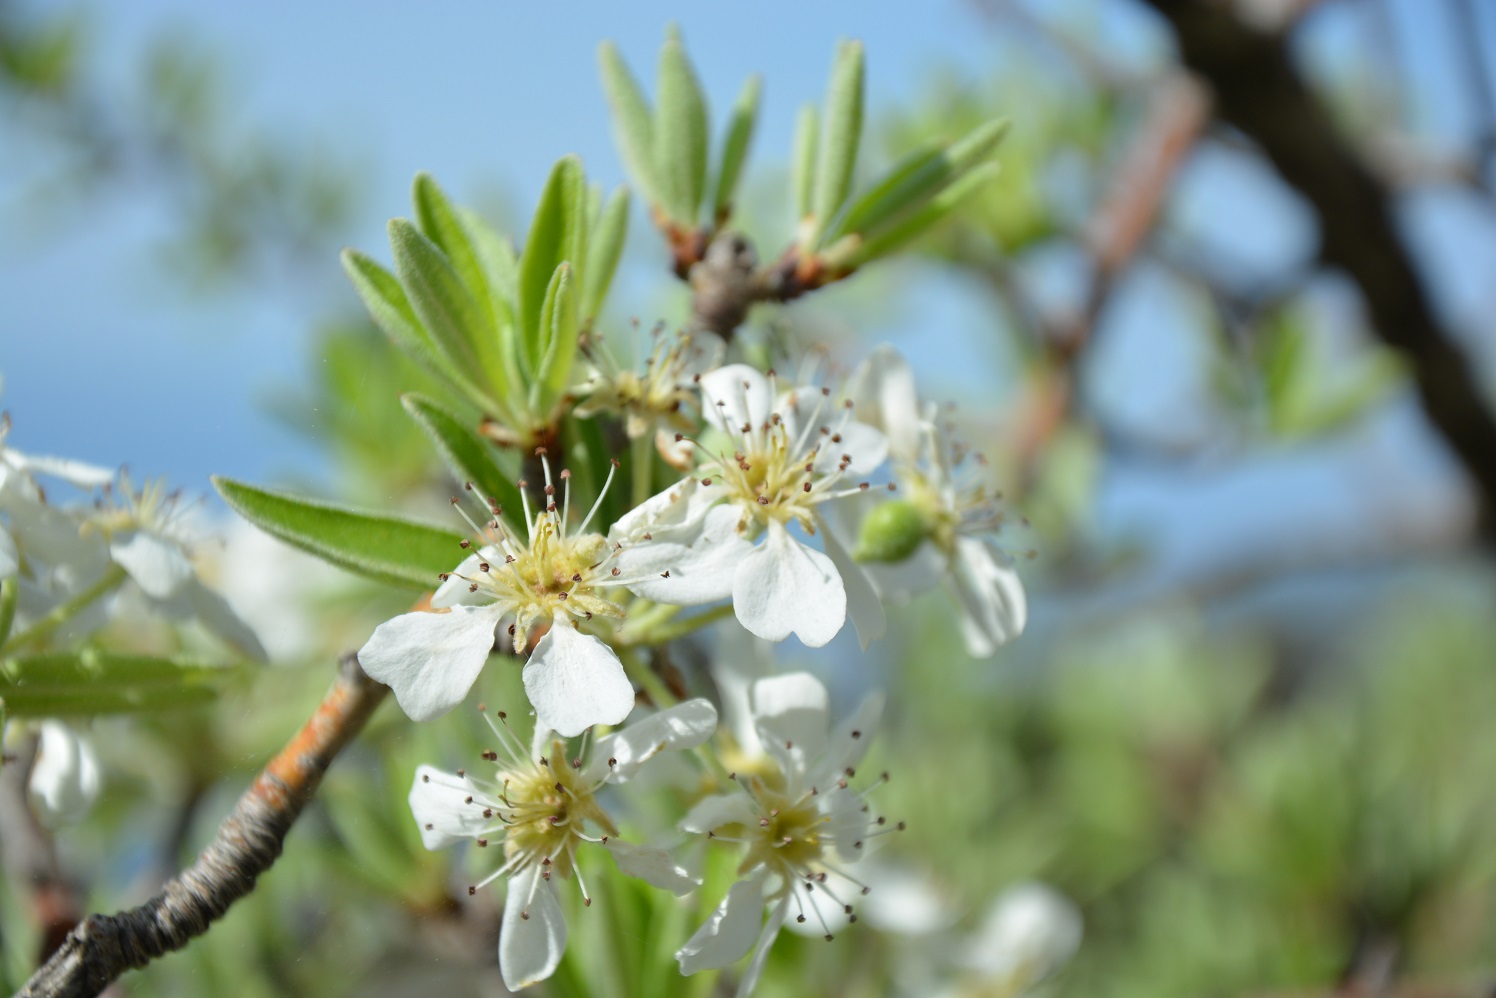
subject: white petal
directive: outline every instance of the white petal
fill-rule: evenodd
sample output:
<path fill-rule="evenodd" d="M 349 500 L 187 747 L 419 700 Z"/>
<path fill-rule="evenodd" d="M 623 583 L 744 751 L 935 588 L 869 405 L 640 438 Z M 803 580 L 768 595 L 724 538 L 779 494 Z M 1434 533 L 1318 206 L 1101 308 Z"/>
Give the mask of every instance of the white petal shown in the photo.
<path fill-rule="evenodd" d="M 856 766 L 866 754 L 876 733 L 884 709 L 885 698 L 882 692 L 876 690 L 867 694 L 854 712 L 837 725 L 828 739 L 828 746 L 815 775 L 816 781 L 823 783 L 833 780 L 848 768 Z"/>
<path fill-rule="evenodd" d="M 691 878 L 688 873 L 675 862 L 667 851 L 634 845 L 615 838 L 608 838 L 606 845 L 620 871 L 627 875 L 643 880 L 653 886 L 680 896 L 688 893 L 700 884 L 700 880 Z"/>
<path fill-rule="evenodd" d="M 846 594 L 840 577 L 829 557 L 796 541 L 777 520 L 770 520 L 766 541 L 738 562 L 733 585 L 733 601 L 737 618 L 748 630 L 765 639 L 779 642 L 794 632 L 807 646 L 818 647 L 828 643 L 844 624 L 846 615 Z"/>
<path fill-rule="evenodd" d="M 527 868 L 510 879 L 499 941 L 499 959 L 501 974 L 506 987 L 512 992 L 549 978 L 559 964 L 566 947 L 567 929 L 563 913 L 554 895 L 552 885 L 541 877 L 541 869 L 538 865 Z"/>
<path fill-rule="evenodd" d="M 697 375 L 703 375 L 719 365 L 726 352 L 726 344 L 721 336 L 713 332 L 705 330 L 695 330 L 686 334 L 689 342 L 682 345 L 687 357 L 681 368 L 681 377 L 688 382 Z"/>
<path fill-rule="evenodd" d="M 524 687 L 540 723 L 566 737 L 575 736 L 594 724 L 619 724 L 627 717 L 634 705 L 635 693 L 616 654 L 608 645 L 596 637 L 580 633 L 567 618 L 558 617 L 536 647 L 522 671 Z"/>
<path fill-rule="evenodd" d="M 492 601 L 492 597 L 480 592 L 471 592 L 471 580 L 480 574 L 480 564 L 486 561 L 491 564 L 503 564 L 504 554 L 496 548 L 490 546 L 468 556 L 455 568 L 436 590 L 430 601 L 432 608 L 445 608 L 461 605 L 484 605 Z"/>
<path fill-rule="evenodd" d="M 593 748 L 588 767 L 589 775 L 596 779 L 606 774 L 610 782 L 621 783 L 633 777 L 642 765 L 660 751 L 690 749 L 702 744 L 713 734 L 717 721 L 717 710 L 708 700 L 696 698 L 655 713 L 597 741 Z"/>
<path fill-rule="evenodd" d="M 882 430 L 888 437 L 890 452 L 899 460 L 914 462 L 919 458 L 921 416 L 914 374 L 907 361 L 891 346 L 883 345 L 874 350 L 854 372 L 849 380 L 849 394 L 854 402 L 854 413 L 858 419 Z"/>
<path fill-rule="evenodd" d="M 676 954 L 682 974 L 689 975 L 705 969 L 718 969 L 731 965 L 747 953 L 758 935 L 764 902 L 763 895 L 764 876 L 760 874 L 734 884 L 717 909 Z"/>
<path fill-rule="evenodd" d="M 864 423 L 853 420 L 828 424 L 830 429 L 842 439 L 838 442 L 824 441 L 818 451 L 815 463 L 818 471 L 828 472 L 839 466 L 848 458 L 846 473 L 855 479 L 868 477 L 886 460 L 889 450 L 888 440 L 882 432 Z"/>
<path fill-rule="evenodd" d="M 862 649 L 866 650 L 871 641 L 884 635 L 886 628 L 886 614 L 880 598 L 867 575 L 841 544 L 834 531 L 821 521 L 821 532 L 825 551 L 840 575 L 846 592 L 847 612 L 857 633 Z"/>
<path fill-rule="evenodd" d="M 875 818 L 861 797 L 850 786 L 844 789 L 836 784 L 830 784 L 831 789 L 822 792 L 820 806 L 827 820 L 822 827 L 824 836 L 842 857 L 849 861 L 855 861 L 861 857 L 863 850 L 860 844 L 864 843 Z"/>
<path fill-rule="evenodd" d="M 717 687 L 723 723 L 731 732 L 740 749 L 749 757 L 761 755 L 763 750 L 751 717 L 750 689 L 753 681 L 776 673 L 772 644 L 757 637 L 740 627 L 725 626 L 717 629 L 716 653 L 710 665 L 712 677 Z"/>
<path fill-rule="evenodd" d="M 156 599 L 167 599 L 176 593 L 187 580 L 193 577 L 193 569 L 180 544 L 146 530 L 138 530 L 125 541 L 115 541 L 110 544 L 110 555 L 148 595 Z"/>
<path fill-rule="evenodd" d="M 70 823 L 83 819 L 100 792 L 101 776 L 97 756 L 89 739 L 65 724 L 55 721 L 42 721 L 36 758 L 29 780 L 29 791 L 50 824 Z"/>
<path fill-rule="evenodd" d="M 252 660 L 263 662 L 269 658 L 258 637 L 245 621 L 235 612 L 222 595 L 193 578 L 186 586 L 185 590 L 193 615 L 209 630 L 230 646 Z"/>
<path fill-rule="evenodd" d="M 755 988 L 760 977 L 769 952 L 787 916 L 792 895 L 787 892 L 782 900 L 771 912 L 758 937 L 753 957 L 745 969 L 735 993 L 735 998 L 747 998 Z"/>
<path fill-rule="evenodd" d="M 798 672 L 756 680 L 751 691 L 752 710 L 759 736 L 765 747 L 780 763 L 787 776 L 805 776 L 808 765 L 825 754 L 828 725 L 828 694 L 823 684 L 809 673 Z"/>
<path fill-rule="evenodd" d="M 861 563 L 861 567 L 879 593 L 888 600 L 900 603 L 908 602 L 915 595 L 934 588 L 949 575 L 949 561 L 932 542 L 926 540 L 905 561 L 894 563 Z"/>
<path fill-rule="evenodd" d="M 995 648 L 1020 635 L 1026 623 L 1026 599 L 1020 578 L 1004 556 L 983 541 L 968 537 L 957 539 L 957 551 L 953 563 L 952 585 L 963 612 L 963 631 L 970 653 L 977 658 L 993 654 Z"/>
<path fill-rule="evenodd" d="M 79 488 L 90 490 L 111 483 L 115 474 L 107 469 L 73 460 L 46 456 L 27 456 L 12 450 L 8 454 L 16 468 L 35 474 L 43 474 L 62 479 Z"/>
<path fill-rule="evenodd" d="M 15 575 L 19 568 L 19 557 L 14 542 L 7 531 L 0 529 L 0 581 Z"/>
<path fill-rule="evenodd" d="M 691 606 L 714 602 L 731 596 L 737 564 L 754 550 L 752 543 L 743 538 L 738 528 L 742 516 L 734 506 L 716 504 L 688 529 L 679 528 L 651 533 L 651 540 L 636 540 L 618 554 L 617 565 L 630 591 L 651 600 L 672 605 Z"/>
<path fill-rule="evenodd" d="M 359 652 L 359 662 L 370 677 L 391 687 L 403 711 L 415 721 L 430 720 L 448 711 L 465 698 L 487 660 L 494 643 L 494 629 L 501 617 L 500 607 L 456 607 L 444 612 L 411 612 L 382 623 Z"/>
<path fill-rule="evenodd" d="M 759 815 L 756 805 L 746 793 L 736 792 L 705 797 L 697 802 L 680 822 L 680 829 L 692 833 L 705 833 L 732 824 L 748 824 L 756 821 Z"/>
<path fill-rule="evenodd" d="M 676 483 L 649 498 L 616 521 L 608 532 L 608 540 L 615 544 L 639 539 L 646 533 L 673 538 L 682 536 L 670 531 L 687 528 L 687 536 L 692 536 L 701 519 L 716 501 L 716 497 L 700 487 L 696 478 L 688 478 Z"/>
<path fill-rule="evenodd" d="M 1023 990 L 1052 973 L 1072 957 L 1079 946 L 1083 930 L 1080 914 L 1070 900 L 1042 883 L 1028 882 L 1009 888 L 994 901 L 970 946 L 965 965 L 990 977 L 1010 982 Z"/>
<path fill-rule="evenodd" d="M 485 827 L 497 823 L 494 819 L 482 817 L 485 804 L 479 802 L 483 793 L 466 778 L 444 772 L 428 765 L 420 765 L 417 770 L 408 798 L 408 802 L 419 828 L 423 845 L 429 850 L 441 849 L 461 840 L 475 838 Z"/>
<path fill-rule="evenodd" d="M 731 364 L 702 375 L 700 381 L 703 415 L 712 424 L 736 437 L 744 423 L 757 428 L 769 418 L 774 400 L 770 384 L 766 377 L 756 369 L 744 364 Z"/>

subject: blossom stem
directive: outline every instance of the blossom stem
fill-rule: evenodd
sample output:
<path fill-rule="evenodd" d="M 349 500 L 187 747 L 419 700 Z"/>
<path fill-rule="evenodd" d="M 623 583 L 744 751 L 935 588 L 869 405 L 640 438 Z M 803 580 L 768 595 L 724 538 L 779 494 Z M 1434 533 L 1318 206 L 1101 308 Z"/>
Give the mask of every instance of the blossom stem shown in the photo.
<path fill-rule="evenodd" d="M 631 505 L 636 508 L 642 505 L 653 495 L 652 456 L 653 443 L 650 435 L 646 434 L 635 438 L 631 442 L 632 484 Z"/>
<path fill-rule="evenodd" d="M 29 998 L 96 995 L 121 974 L 186 945 L 253 888 L 256 878 L 272 866 L 294 821 L 312 797 L 332 760 L 360 732 L 389 689 L 368 677 L 352 652 L 342 657 L 339 676 L 310 719 L 262 771 L 193 865 L 166 884 L 154 898 L 135 908 L 111 916 L 89 915 L 69 935 L 61 947 L 18 993 Z"/>
<path fill-rule="evenodd" d="M 92 604 L 121 585 L 127 577 L 125 569 L 114 563 L 96 583 L 56 607 L 38 620 L 28 628 L 10 637 L 0 648 L 0 654 L 13 652 L 33 644 L 45 638 L 62 625 Z"/>
<path fill-rule="evenodd" d="M 0 648 L 4 647 L 10 634 L 14 621 L 18 595 L 18 582 L 15 575 L 0 581 Z"/>
<path fill-rule="evenodd" d="M 659 626 L 646 632 L 646 644 L 663 644 L 694 632 L 717 621 L 733 615 L 734 609 L 732 603 L 725 603 L 688 617 L 675 617 L 664 622 Z"/>

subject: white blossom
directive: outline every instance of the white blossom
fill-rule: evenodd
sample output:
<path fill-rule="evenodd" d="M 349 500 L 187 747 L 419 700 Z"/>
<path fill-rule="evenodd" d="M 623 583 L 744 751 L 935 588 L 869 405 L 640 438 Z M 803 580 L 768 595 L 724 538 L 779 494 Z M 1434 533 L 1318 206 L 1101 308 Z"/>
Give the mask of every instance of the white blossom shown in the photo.
<path fill-rule="evenodd" d="M 656 496 L 655 502 L 680 508 L 680 514 L 667 539 L 672 548 L 641 549 L 622 562 L 646 575 L 668 557 L 689 568 L 694 581 L 689 595 L 698 603 L 731 597 L 737 618 L 750 632 L 774 642 L 794 634 L 810 647 L 829 643 L 850 615 L 864 645 L 882 633 L 885 623 L 882 605 L 870 582 L 837 538 L 825 526 L 821 506 L 869 489 L 867 477 L 884 461 L 888 444 L 882 433 L 854 418 L 851 408 L 833 403 L 829 389 L 799 388 L 776 394 L 775 378 L 736 363 L 714 370 L 699 379 L 707 422 L 728 440 L 720 449 L 698 443 L 693 477 Z M 824 552 L 805 543 L 795 532 L 822 536 Z M 661 585 L 647 582 L 638 591 L 652 598 Z"/>
<path fill-rule="evenodd" d="M 743 847 L 742 879 L 733 885 L 715 912 L 676 954 L 683 974 L 725 967 L 754 952 L 735 993 L 741 998 L 752 992 L 778 931 L 792 914 L 797 923 L 817 922 L 828 940 L 834 934 L 823 913 L 828 904 L 855 920 L 849 896 L 831 877 L 863 894 L 869 889 L 843 868 L 858 861 L 873 838 L 902 828 L 873 813 L 867 796 L 872 787 L 854 789 L 851 782 L 883 711 L 881 694 L 869 695 L 847 720 L 830 729 L 826 688 L 809 673 L 793 673 L 756 680 L 752 687 L 751 707 L 758 736 L 767 754 L 753 773 L 735 773 L 735 792 L 705 797 L 690 810 L 680 827 Z M 886 773 L 873 786 L 887 780 Z"/>
<path fill-rule="evenodd" d="M 860 415 L 888 435 L 890 461 L 899 487 L 897 501 L 911 514 L 919 539 L 908 555 L 888 564 L 863 561 L 879 590 L 897 597 L 944 582 L 955 603 L 965 644 L 972 655 L 983 658 L 1023 632 L 1027 616 L 1026 596 L 1011 555 L 998 542 L 1009 520 L 996 495 L 982 481 L 971 482 L 966 470 L 980 459 L 951 441 L 937 423 L 934 407 L 920 405 L 910 365 L 894 349 L 885 346 L 875 350 L 853 374 L 849 389 Z"/>
<path fill-rule="evenodd" d="M 50 824 L 65 824 L 82 820 L 97 798 L 101 788 L 101 772 L 96 752 L 89 738 L 65 723 L 55 720 L 42 720 L 39 725 L 37 750 L 28 785 L 30 795 L 41 816 Z"/>
<path fill-rule="evenodd" d="M 500 878 L 509 878 L 499 945 L 500 970 L 506 986 L 514 991 L 550 977 L 566 949 L 567 927 L 554 891 L 556 881 L 575 877 L 586 906 L 592 902 L 576 863 L 577 850 L 588 843 L 611 854 L 620 871 L 678 895 L 690 892 L 698 883 L 663 850 L 626 842 L 596 796 L 606 785 L 626 783 L 662 751 L 692 749 L 710 738 L 718 717 L 710 702 L 698 698 L 666 709 L 597 740 L 586 757 L 568 761 L 565 744 L 538 725 L 529 754 L 503 724 L 493 724 L 503 750 L 486 752 L 485 759 L 499 763 L 492 781 L 459 770 L 455 775 L 422 765 L 418 770 L 408 799 L 426 847 L 434 850 L 468 839 L 481 848 L 502 847 L 503 862 L 491 875 L 468 889 L 470 894 Z"/>
<path fill-rule="evenodd" d="M 963 965 L 984 981 L 997 985 L 1007 994 L 1023 994 L 1055 972 L 1073 957 L 1081 942 L 1083 927 L 1079 911 L 1068 898 L 1043 883 L 1027 882 L 1010 887 L 992 902 L 978 930 L 968 942 Z"/>
<path fill-rule="evenodd" d="M 570 738 L 595 724 L 619 724 L 634 707 L 635 692 L 614 649 L 588 628 L 625 613 L 609 592 L 623 586 L 637 592 L 642 582 L 673 573 L 668 569 L 624 570 L 619 567 L 632 545 L 649 546 L 643 538 L 622 544 L 586 530 L 602 501 L 601 495 L 579 527 L 569 530 L 570 473 L 562 470 L 562 497 L 559 505 L 549 463 L 544 457 L 545 505 L 532 515 L 525 483 L 521 483 L 526 531 L 523 538 L 506 524 L 498 504 L 487 501 L 484 526 L 467 519 L 478 538 L 475 551 L 444 577 L 431 602 L 436 612 L 410 612 L 380 624 L 358 655 L 368 675 L 390 686 L 403 710 L 416 721 L 439 717 L 465 698 L 494 648 L 495 630 L 506 619 L 514 653 L 523 655 L 537 626 L 545 629 L 522 670 L 525 690 L 541 724 Z M 652 598 L 670 603 L 671 586 L 651 587 Z"/>

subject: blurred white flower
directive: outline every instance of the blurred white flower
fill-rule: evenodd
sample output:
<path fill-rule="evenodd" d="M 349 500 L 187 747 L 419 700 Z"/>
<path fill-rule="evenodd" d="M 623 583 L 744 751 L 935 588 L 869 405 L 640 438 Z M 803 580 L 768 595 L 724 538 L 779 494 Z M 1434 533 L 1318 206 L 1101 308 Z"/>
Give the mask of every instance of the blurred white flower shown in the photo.
<path fill-rule="evenodd" d="M 101 785 L 101 773 L 96 753 L 91 742 L 85 735 L 66 724 L 55 720 L 42 720 L 39 725 L 39 736 L 36 757 L 30 776 L 29 791 L 34 804 L 43 820 L 52 825 L 72 823 L 82 819 L 98 797 Z"/>
<path fill-rule="evenodd" d="M 523 482 L 527 536 L 522 539 L 503 522 L 501 508 L 490 500 L 484 508 L 485 525 L 467 519 L 478 539 L 477 550 L 446 576 L 430 602 L 439 612 L 411 612 L 380 624 L 358 655 L 367 674 L 391 687 L 407 716 L 426 721 L 447 712 L 467 695 L 493 649 L 495 629 L 507 618 L 514 652 L 523 654 L 535 625 L 548 626 L 523 667 L 523 685 L 542 725 L 570 738 L 595 724 L 620 724 L 632 710 L 636 694 L 615 651 L 604 640 L 577 627 L 596 618 L 621 619 L 624 611 L 608 591 L 622 586 L 639 592 L 640 582 L 670 575 L 670 569 L 620 569 L 623 555 L 635 549 L 586 530 L 603 499 L 601 495 L 576 531 L 569 531 L 570 473 L 562 470 L 563 497 L 558 505 L 548 460 L 543 457 L 546 505 L 532 516 Z M 642 537 L 628 544 L 649 547 L 648 531 L 641 528 Z M 668 584 L 655 599 L 672 603 Z"/>
<path fill-rule="evenodd" d="M 317 594 L 333 591 L 347 577 L 327 563 L 281 541 L 238 517 L 223 525 L 223 543 L 215 558 L 214 582 L 242 619 L 260 636 L 272 662 L 296 662 L 328 650 L 327 621 L 314 611 Z"/>
<path fill-rule="evenodd" d="M 984 658 L 1023 631 L 1027 614 L 1026 597 L 1011 555 L 996 543 L 1008 517 L 984 482 L 963 481 L 962 471 L 975 459 L 941 432 L 933 406 L 921 406 L 908 362 L 889 346 L 876 349 L 851 376 L 849 389 L 860 416 L 888 435 L 890 459 L 899 488 L 899 498 L 865 509 L 856 554 L 882 592 L 898 597 L 945 582 L 954 596 L 965 642 L 972 655 Z"/>
<path fill-rule="evenodd" d="M 800 388 L 776 395 L 775 379 L 745 365 L 735 364 L 716 369 L 699 379 L 706 421 L 728 437 L 731 455 L 696 446 L 696 477 L 666 491 L 657 500 L 682 505 L 682 518 L 668 539 L 672 548 L 642 549 L 623 563 L 644 573 L 672 557 L 672 573 L 690 577 L 694 602 L 709 602 L 731 596 L 738 620 L 752 633 L 775 642 L 795 634 L 808 646 L 823 646 L 841 629 L 849 613 L 864 645 L 884 631 L 884 611 L 876 593 L 859 566 L 826 527 L 819 507 L 868 489 L 868 482 L 854 479 L 874 472 L 888 453 L 884 434 L 853 418 L 852 409 L 831 403 L 829 389 Z M 789 530 L 792 525 L 823 538 L 824 553 L 804 543 Z M 635 590 L 653 599 L 658 584 Z"/>
<path fill-rule="evenodd" d="M 595 796 L 605 785 L 625 783 L 661 751 L 691 749 L 707 741 L 716 726 L 717 713 L 708 700 L 696 699 L 657 713 L 597 740 L 587 758 L 568 761 L 562 741 L 548 741 L 550 733 L 538 725 L 529 755 L 505 725 L 493 724 L 505 756 L 493 781 L 476 778 L 459 769 L 455 776 L 425 765 L 419 768 L 408 799 L 427 849 L 440 849 L 467 838 L 483 849 L 502 840 L 504 863 L 487 878 L 469 888 L 469 894 L 501 877 L 509 878 L 499 945 L 500 970 L 506 986 L 514 991 L 550 977 L 561 960 L 567 942 L 566 922 L 554 892 L 553 878 L 576 878 L 586 905 L 592 902 L 576 864 L 576 849 L 589 842 L 608 850 L 621 872 L 682 896 L 698 884 L 665 851 L 620 841 L 616 827 Z M 499 761 L 499 752 L 488 752 L 485 759 Z"/>
<path fill-rule="evenodd" d="M 1021 995 L 1052 975 L 1074 956 L 1082 939 L 1083 927 L 1079 911 L 1069 899 L 1043 883 L 1027 882 L 1008 888 L 992 902 L 977 933 L 968 942 L 962 964 L 986 983 L 999 987 L 1004 994 Z"/>
<path fill-rule="evenodd" d="M 826 917 L 828 908 L 856 920 L 851 903 L 831 877 L 863 894 L 868 888 L 839 867 L 859 860 L 870 839 L 903 826 L 888 827 L 885 819 L 872 813 L 865 790 L 854 790 L 849 782 L 873 735 L 883 708 L 882 694 L 869 695 L 849 719 L 830 730 L 826 688 L 810 674 L 794 673 L 757 680 L 752 686 L 751 705 L 758 736 L 768 756 L 759 774 L 735 776 L 736 792 L 703 798 L 683 819 L 681 828 L 746 847 L 739 869 L 745 878 L 733 885 L 717 910 L 676 954 L 683 974 L 729 966 L 752 950 L 754 954 L 736 989 L 739 998 L 753 991 L 775 938 L 794 906 L 796 922 L 818 924 L 827 940 L 834 934 Z"/>

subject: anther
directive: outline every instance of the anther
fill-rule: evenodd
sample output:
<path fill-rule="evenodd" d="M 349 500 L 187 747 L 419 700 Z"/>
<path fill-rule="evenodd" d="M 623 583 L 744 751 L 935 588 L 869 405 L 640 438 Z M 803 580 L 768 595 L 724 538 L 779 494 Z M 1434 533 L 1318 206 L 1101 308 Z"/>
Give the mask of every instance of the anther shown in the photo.
<path fill-rule="evenodd" d="M 490 571 L 490 566 L 488 562 L 481 562 L 479 566 L 480 571 L 486 573 Z"/>
<path fill-rule="evenodd" d="M 460 548 L 465 549 L 469 548 L 471 546 L 471 542 L 466 539 L 462 539 L 459 543 Z"/>
<path fill-rule="evenodd" d="M 429 783 L 429 774 L 422 774 L 422 783 Z"/>
<path fill-rule="evenodd" d="M 467 889 L 469 896 L 475 896 L 476 892 L 476 887 L 470 884 Z"/>

